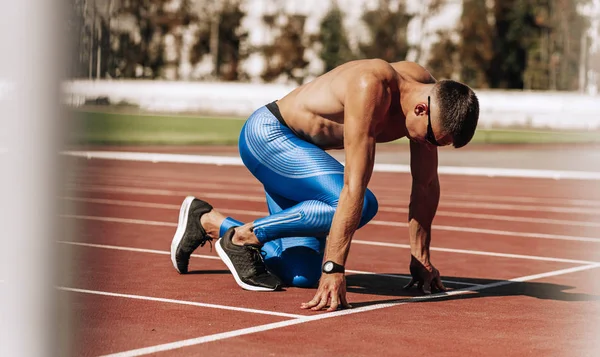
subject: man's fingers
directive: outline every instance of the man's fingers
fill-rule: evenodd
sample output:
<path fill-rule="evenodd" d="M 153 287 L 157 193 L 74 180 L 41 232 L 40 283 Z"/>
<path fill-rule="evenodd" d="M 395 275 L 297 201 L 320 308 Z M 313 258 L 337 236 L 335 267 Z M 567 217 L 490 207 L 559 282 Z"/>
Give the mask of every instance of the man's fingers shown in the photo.
<path fill-rule="evenodd" d="M 318 291 L 317 294 L 314 296 L 312 300 L 307 303 L 305 303 L 301 304 L 301 308 L 304 309 L 308 309 L 313 307 L 317 305 L 320 300 L 320 295 Z"/>
<path fill-rule="evenodd" d="M 334 311 L 338 309 L 339 305 L 338 297 L 334 295 L 333 295 L 331 299 L 331 303 L 329 309 L 326 310 L 328 311 Z"/>
<path fill-rule="evenodd" d="M 416 282 L 415 278 L 413 277 L 408 284 L 403 287 L 405 289 L 409 289 L 413 287 Z"/>
<path fill-rule="evenodd" d="M 320 296 L 320 300 L 318 304 L 310 309 L 314 311 L 318 311 L 320 310 L 326 306 L 329 299 L 329 294 L 327 291 Z"/>
<path fill-rule="evenodd" d="M 428 295 L 431 294 L 432 277 L 431 276 L 427 276 L 426 278 L 421 281 L 418 287 L 422 292 L 423 293 Z"/>
<path fill-rule="evenodd" d="M 439 291 L 444 292 L 448 290 L 443 284 L 441 280 L 441 277 L 438 275 L 435 280 L 435 285 L 436 287 Z"/>
<path fill-rule="evenodd" d="M 346 298 L 345 293 L 341 295 L 341 303 L 344 309 L 345 308 L 352 308 L 352 306 L 348 303 Z"/>

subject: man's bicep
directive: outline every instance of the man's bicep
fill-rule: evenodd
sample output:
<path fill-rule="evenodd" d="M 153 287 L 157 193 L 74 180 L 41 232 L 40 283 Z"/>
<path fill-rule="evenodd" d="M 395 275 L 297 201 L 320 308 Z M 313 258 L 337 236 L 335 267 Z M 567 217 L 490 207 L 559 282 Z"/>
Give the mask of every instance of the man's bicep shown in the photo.
<path fill-rule="evenodd" d="M 345 105 L 344 130 L 344 145 L 346 152 L 346 181 L 356 183 L 356 179 L 361 180 L 360 184 L 365 185 L 369 181 L 372 171 L 375 153 L 376 137 L 376 125 L 382 119 L 389 101 L 389 93 L 381 81 L 375 77 L 365 76 L 356 80 L 356 86 L 347 93 Z"/>

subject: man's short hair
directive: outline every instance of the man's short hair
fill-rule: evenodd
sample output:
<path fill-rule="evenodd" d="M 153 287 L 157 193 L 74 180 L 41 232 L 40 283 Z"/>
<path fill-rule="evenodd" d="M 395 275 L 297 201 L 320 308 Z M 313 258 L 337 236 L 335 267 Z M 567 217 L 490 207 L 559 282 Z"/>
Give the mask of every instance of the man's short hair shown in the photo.
<path fill-rule="evenodd" d="M 435 84 L 434 91 L 439 108 L 441 128 L 444 134 L 450 134 L 453 139 L 453 147 L 460 148 L 468 144 L 474 135 L 477 126 L 479 114 L 479 104 L 478 99 L 473 90 L 466 85 L 452 80 L 441 80 Z"/>

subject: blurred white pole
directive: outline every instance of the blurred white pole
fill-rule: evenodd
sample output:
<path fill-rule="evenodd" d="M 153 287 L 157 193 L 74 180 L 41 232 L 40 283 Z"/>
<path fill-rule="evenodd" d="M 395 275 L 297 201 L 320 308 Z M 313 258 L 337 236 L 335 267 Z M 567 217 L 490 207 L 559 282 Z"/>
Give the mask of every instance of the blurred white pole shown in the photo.
<path fill-rule="evenodd" d="M 58 55 L 63 55 L 61 40 L 64 36 L 64 27 L 57 17 L 66 9 L 57 2 L 40 0 L 0 0 L 0 42 L 2 49 L 0 60 L 0 139 L 0 341 L 0 356 L 20 357 L 58 355 L 53 334 L 62 327 L 53 323 L 55 301 L 53 288 L 54 218 L 57 214 L 54 203 L 57 168 L 57 128 L 60 122 L 58 116 L 58 75 L 60 71 Z"/>

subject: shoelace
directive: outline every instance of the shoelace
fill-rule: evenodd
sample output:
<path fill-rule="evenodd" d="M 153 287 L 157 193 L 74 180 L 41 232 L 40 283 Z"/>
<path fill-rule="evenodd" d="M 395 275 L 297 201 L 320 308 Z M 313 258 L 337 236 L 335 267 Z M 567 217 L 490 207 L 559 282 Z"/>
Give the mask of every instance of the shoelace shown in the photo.
<path fill-rule="evenodd" d="M 201 241 L 200 246 L 201 247 L 203 247 L 208 241 L 210 245 L 210 252 L 212 252 L 212 242 L 213 238 L 207 236 L 207 238 L 205 240 Z"/>
<path fill-rule="evenodd" d="M 254 267 L 257 274 L 261 274 L 266 273 L 265 265 L 264 262 L 262 252 L 260 248 L 251 246 L 247 246 L 247 247 L 250 251 L 252 255 L 253 267 Z"/>

